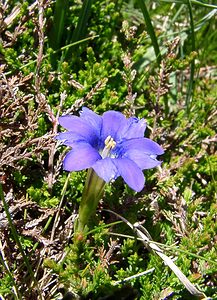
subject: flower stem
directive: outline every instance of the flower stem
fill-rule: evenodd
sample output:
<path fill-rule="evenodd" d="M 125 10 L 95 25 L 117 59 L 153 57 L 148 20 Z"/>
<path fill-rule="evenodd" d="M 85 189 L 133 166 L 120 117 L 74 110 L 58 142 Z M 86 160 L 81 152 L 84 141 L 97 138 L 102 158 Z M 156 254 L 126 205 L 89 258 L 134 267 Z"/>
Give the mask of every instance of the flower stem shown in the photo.
<path fill-rule="evenodd" d="M 90 219 L 94 214 L 98 205 L 100 199 L 104 190 L 105 182 L 104 180 L 99 177 L 98 176 L 92 168 L 88 169 L 87 176 L 83 193 L 79 209 L 79 214 L 78 219 L 75 225 L 74 232 L 75 230 L 75 235 L 83 234 L 88 228 L 88 223 Z"/>

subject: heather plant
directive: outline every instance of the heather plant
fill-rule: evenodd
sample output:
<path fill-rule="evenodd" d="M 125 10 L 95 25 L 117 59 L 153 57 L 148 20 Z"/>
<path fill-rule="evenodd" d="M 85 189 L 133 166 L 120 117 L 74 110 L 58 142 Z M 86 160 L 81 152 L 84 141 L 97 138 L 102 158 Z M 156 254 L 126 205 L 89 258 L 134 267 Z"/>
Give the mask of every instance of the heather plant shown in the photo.
<path fill-rule="evenodd" d="M 5 299 L 202 299 L 213 299 L 217 298 L 216 281 L 217 260 L 216 251 L 216 174 L 217 162 L 215 145 L 216 141 L 216 67 L 217 63 L 216 4 L 212 1 L 127 1 L 118 0 L 86 1 L 12 1 L 0 1 L 0 232 L 0 298 Z"/>

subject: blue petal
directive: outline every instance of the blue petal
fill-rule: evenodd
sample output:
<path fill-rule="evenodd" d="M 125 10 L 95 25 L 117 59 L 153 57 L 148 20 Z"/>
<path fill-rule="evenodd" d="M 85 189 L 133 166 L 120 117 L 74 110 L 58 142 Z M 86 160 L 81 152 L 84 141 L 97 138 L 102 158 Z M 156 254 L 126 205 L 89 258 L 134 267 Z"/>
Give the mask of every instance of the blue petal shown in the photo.
<path fill-rule="evenodd" d="M 63 141 L 62 142 L 63 144 L 67 146 L 75 146 L 75 143 L 85 142 L 85 138 L 83 137 L 79 134 L 72 132 L 68 131 L 70 132 L 66 132 L 60 133 L 54 138 L 57 140 Z"/>
<path fill-rule="evenodd" d="M 146 123 L 144 119 L 141 119 L 141 120 L 135 117 L 128 118 L 126 126 L 123 128 L 121 133 L 122 139 L 140 138 L 142 138 L 144 137 L 144 133 L 146 128 Z"/>
<path fill-rule="evenodd" d="M 71 132 L 75 134 L 77 134 L 83 137 L 87 141 L 92 144 L 95 144 L 97 139 L 98 139 L 98 135 L 94 127 L 85 120 L 78 117 L 77 116 L 65 115 L 66 116 L 59 117 L 59 124 Z"/>
<path fill-rule="evenodd" d="M 127 153 L 130 150 L 138 150 L 144 153 L 152 155 L 160 155 L 164 153 L 164 150 L 155 142 L 147 138 L 140 138 L 136 139 L 132 139 L 125 141 L 121 144 L 123 151 L 123 152 Z"/>
<path fill-rule="evenodd" d="M 126 183 L 134 190 L 138 192 L 142 190 L 144 186 L 145 180 L 144 175 L 140 168 L 136 165 L 136 163 L 131 160 L 127 158 L 121 158 L 117 159 L 114 159 L 114 162 L 117 168 L 119 173 L 123 178 Z"/>
<path fill-rule="evenodd" d="M 81 112 L 80 113 L 80 117 L 85 120 L 94 127 L 98 134 L 98 136 L 100 136 L 102 125 L 102 117 L 96 114 L 96 113 L 89 109 L 85 107 L 83 107 Z"/>
<path fill-rule="evenodd" d="M 80 143 L 79 147 L 74 148 L 70 151 L 69 151 L 65 157 L 63 162 L 63 166 L 64 170 L 71 171 L 77 171 L 89 168 L 99 159 L 101 158 L 101 157 L 97 151 L 87 143 Z"/>
<path fill-rule="evenodd" d="M 119 134 L 124 126 L 126 126 L 127 121 L 125 117 L 122 113 L 114 111 L 108 111 L 104 113 L 102 117 L 103 123 L 102 128 L 102 132 L 101 134 L 103 141 L 109 136 L 110 136 L 115 140 L 119 139 Z"/>
<path fill-rule="evenodd" d="M 92 167 L 99 177 L 101 177 L 105 182 L 109 182 L 112 179 L 116 179 L 119 175 L 118 171 L 116 167 L 113 162 L 113 159 L 112 159 L 108 157 L 107 158 L 99 160 L 95 163 Z"/>
<path fill-rule="evenodd" d="M 155 167 L 161 164 L 161 162 L 157 160 L 155 155 L 153 155 L 145 154 L 144 152 L 134 149 L 130 150 L 128 150 L 127 153 L 124 154 L 123 157 L 126 157 L 130 159 L 136 163 L 140 169 L 144 170 L 145 169 L 150 169 Z"/>

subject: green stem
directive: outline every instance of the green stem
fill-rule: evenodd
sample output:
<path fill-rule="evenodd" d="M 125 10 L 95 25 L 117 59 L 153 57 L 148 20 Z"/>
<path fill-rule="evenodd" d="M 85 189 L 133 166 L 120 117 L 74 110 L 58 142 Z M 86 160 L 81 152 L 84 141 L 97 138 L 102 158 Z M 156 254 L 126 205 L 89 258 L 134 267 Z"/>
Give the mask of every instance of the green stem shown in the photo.
<path fill-rule="evenodd" d="M 72 36 L 71 42 L 75 42 L 80 40 L 85 37 L 85 34 L 87 30 L 87 25 L 89 17 L 91 12 L 92 0 L 84 0 L 80 12 L 78 22 Z M 66 50 L 66 59 L 71 59 L 72 53 L 73 50 L 75 54 L 77 50 L 77 48 L 71 48 Z"/>
<path fill-rule="evenodd" d="M 93 169 L 88 169 L 87 177 L 79 209 L 79 214 L 77 222 L 75 224 L 75 233 L 84 233 L 90 219 L 95 213 L 100 199 L 103 193 L 105 184 L 106 184 L 104 180 L 99 177 L 98 176 Z"/>
<path fill-rule="evenodd" d="M 138 0 L 138 3 L 142 11 L 146 25 L 148 34 L 149 34 L 151 39 L 154 50 L 156 57 L 157 62 L 159 67 L 160 67 L 161 59 L 161 55 L 157 39 L 151 20 L 148 10 L 145 3 L 145 0 Z"/>
<path fill-rule="evenodd" d="M 51 47 L 55 50 L 59 49 L 61 44 L 61 41 L 65 28 L 64 29 L 65 24 L 66 14 L 68 10 L 68 0 L 56 0 L 55 7 L 54 18 L 53 22 L 53 26 L 49 35 L 49 43 Z"/>
<path fill-rule="evenodd" d="M 195 59 L 193 59 L 191 63 L 190 70 L 190 78 L 187 91 L 186 102 L 187 113 L 189 114 L 190 110 L 190 104 L 191 104 L 194 92 L 194 82 L 195 64 Z M 188 4 L 190 20 L 191 34 L 191 40 L 192 46 L 191 44 L 192 50 L 193 51 L 195 51 L 196 47 L 195 42 L 194 24 L 192 8 L 191 2 L 192 1 L 188 0 L 187 4 Z"/>

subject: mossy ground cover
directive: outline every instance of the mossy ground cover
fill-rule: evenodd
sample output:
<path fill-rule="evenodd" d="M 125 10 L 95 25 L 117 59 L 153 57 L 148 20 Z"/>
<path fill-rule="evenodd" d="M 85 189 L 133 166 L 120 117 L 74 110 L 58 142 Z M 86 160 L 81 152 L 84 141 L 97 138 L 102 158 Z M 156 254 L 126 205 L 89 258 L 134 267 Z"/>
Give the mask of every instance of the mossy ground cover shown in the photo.
<path fill-rule="evenodd" d="M 215 146 L 216 142 L 217 57 L 216 8 L 215 1 L 204 2 L 198 1 L 124 1 L 120 0 L 102 1 L 13 1 L 0 2 L 0 178 L 2 188 L 0 210 L 0 298 L 15 299 L 198 299 L 189 293 L 168 266 L 152 251 L 141 242 L 130 228 L 109 210 L 125 218 L 132 224 L 140 222 L 165 254 L 173 258 L 176 264 L 189 280 L 208 298 L 217 299 L 217 251 L 216 246 L 217 226 L 216 179 L 217 159 Z M 86 171 L 69 173 L 62 170 L 62 161 L 68 149 L 53 139 L 60 129 L 57 121 L 59 115 L 69 113 L 77 115 L 83 105 L 100 114 L 108 110 L 120 111 L 129 116 L 134 115 L 147 121 L 146 136 L 160 144 L 165 151 L 161 167 L 145 171 L 146 184 L 141 193 L 134 193 L 120 178 L 107 186 L 87 238 L 77 244 L 73 244 L 73 228 L 86 178 Z"/>

